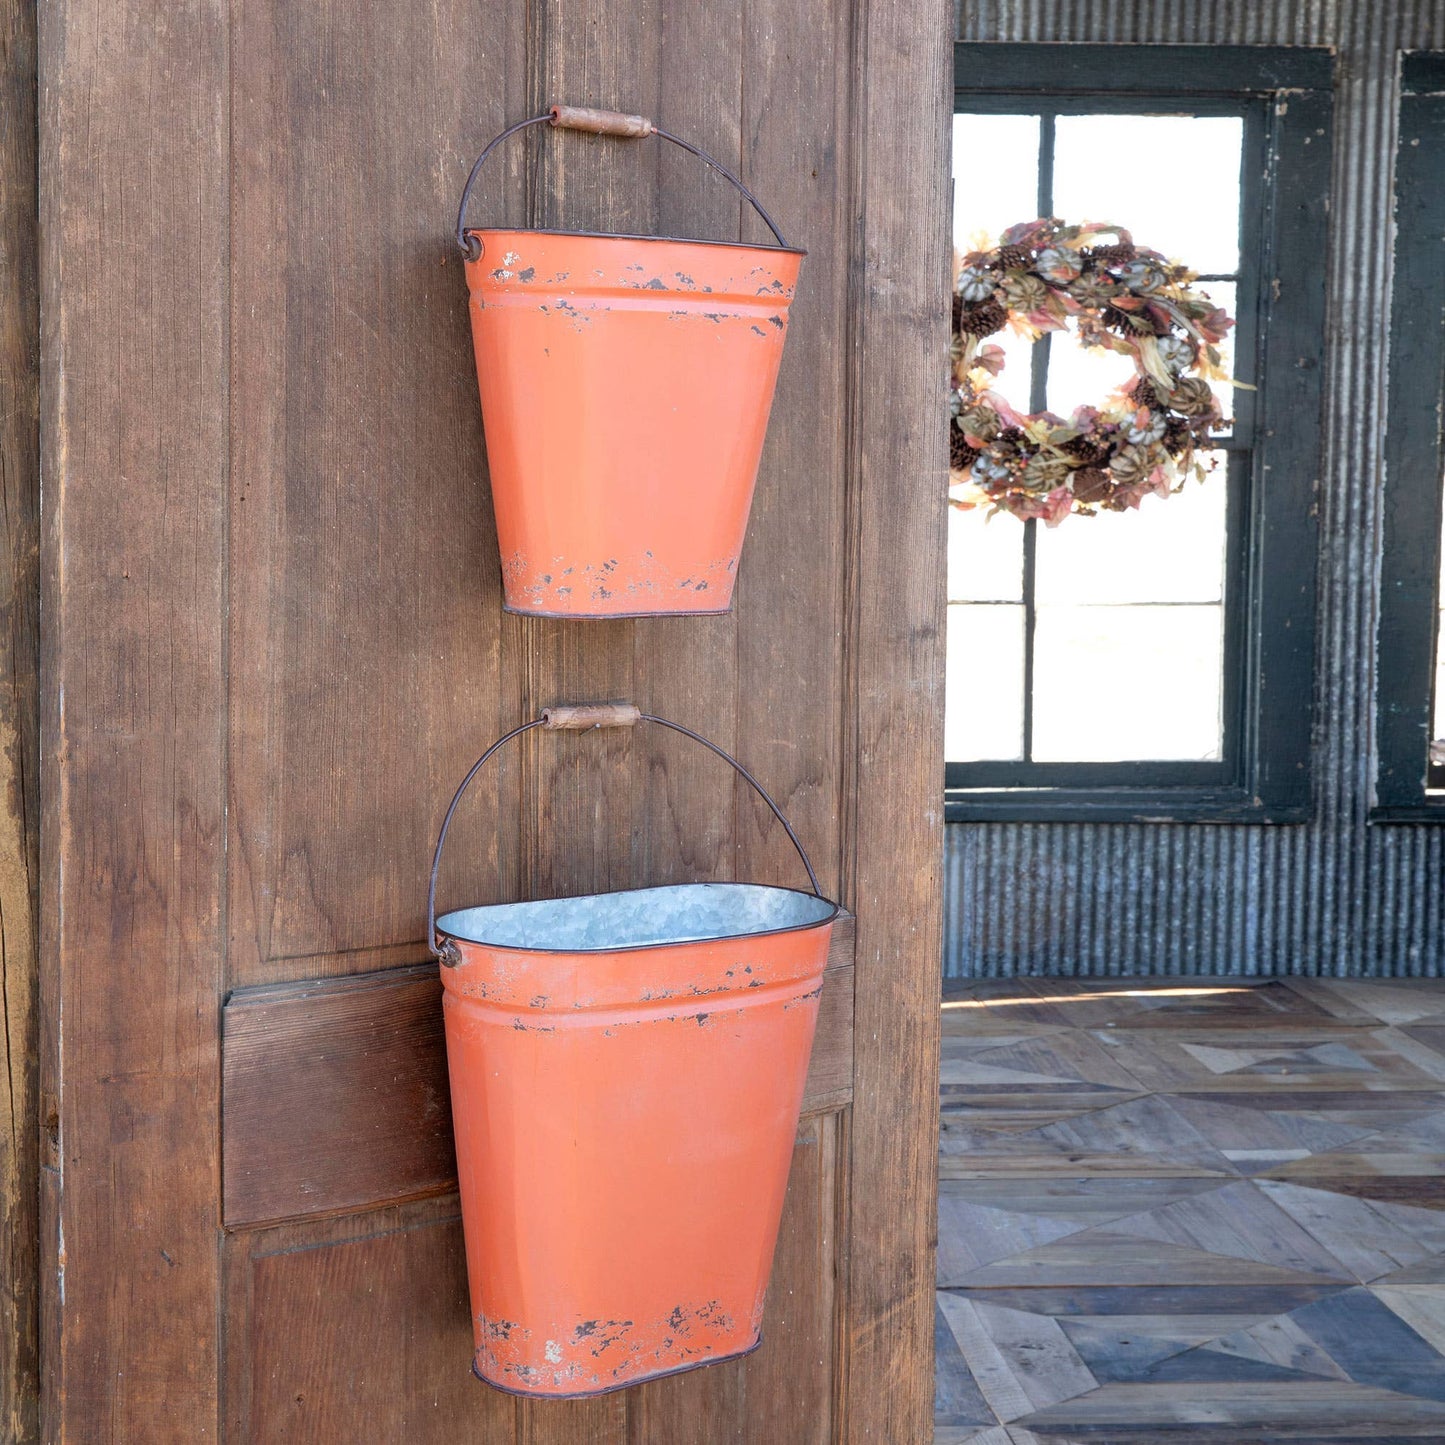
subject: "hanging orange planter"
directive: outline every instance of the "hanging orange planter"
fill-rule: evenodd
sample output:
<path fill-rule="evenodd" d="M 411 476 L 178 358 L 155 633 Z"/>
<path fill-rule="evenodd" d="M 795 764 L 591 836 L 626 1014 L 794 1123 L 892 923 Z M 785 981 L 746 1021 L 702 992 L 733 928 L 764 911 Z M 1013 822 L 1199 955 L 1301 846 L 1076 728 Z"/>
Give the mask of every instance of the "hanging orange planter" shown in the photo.
<path fill-rule="evenodd" d="M 743 182 L 705 153 L 641 117 L 558 106 L 509 128 L 488 145 L 471 170 L 459 209 L 456 235 L 463 252 L 507 611 L 532 615 L 587 618 L 727 612 L 729 607 L 801 260 Z M 656 135 L 692 151 L 735 185 L 773 231 L 777 246 L 528 230 L 467 228 L 464 219 L 471 190 L 491 150 L 512 134 L 542 123 L 624 137 Z"/>
<path fill-rule="evenodd" d="M 442 965 L 446 1042 L 475 1341 L 474 1373 L 489 1384 L 522 1395 L 565 1398 L 599 1393 L 745 1354 L 759 1343 L 763 1303 L 781 1215 L 836 905 L 822 896 L 805 852 L 778 807 L 742 765 L 687 728 L 619 704 L 550 710 L 492 744 L 467 774 L 446 812 L 432 864 L 428 936 Z M 534 728 L 574 730 L 641 720 L 682 732 L 726 760 L 757 790 L 792 839 L 813 883 L 813 893 L 740 883 L 696 884 L 464 909 L 436 916 L 437 875 L 448 828 L 462 795 L 487 760 L 510 740 Z"/>

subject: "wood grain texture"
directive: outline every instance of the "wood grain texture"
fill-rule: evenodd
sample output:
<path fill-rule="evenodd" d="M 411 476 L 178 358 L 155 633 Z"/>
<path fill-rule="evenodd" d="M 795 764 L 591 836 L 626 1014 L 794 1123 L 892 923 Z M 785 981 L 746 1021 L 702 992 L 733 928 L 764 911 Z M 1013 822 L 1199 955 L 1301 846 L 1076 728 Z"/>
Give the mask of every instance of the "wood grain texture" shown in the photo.
<path fill-rule="evenodd" d="M 0 1275 L 9 1283 L 0 1293 L 0 1436 L 20 1443 L 36 1439 L 39 1423 L 38 966 L 35 923 L 38 898 L 38 673 L 39 389 L 36 79 L 36 13 L 33 5 L 6 0 L 0 4 L 0 397 L 0 665 L 0 1014 Z"/>
<path fill-rule="evenodd" d="M 861 147 L 854 178 L 862 229 L 853 277 L 856 372 L 851 433 L 857 471 L 850 526 L 850 748 L 854 796 L 851 906 L 859 919 L 855 1020 L 858 1040 L 852 1132 L 848 1313 L 850 1341 L 845 1439 L 892 1442 L 927 1438 L 932 1364 L 935 1165 L 932 1144 L 936 1122 L 941 916 L 942 649 L 945 476 L 943 401 L 922 358 L 942 355 L 948 201 L 946 144 L 951 106 L 950 7 L 927 6 L 868 5 L 861 14 L 854 116 Z"/>
<path fill-rule="evenodd" d="M 462 274 L 446 223 L 474 154 L 524 106 L 521 12 L 488 15 L 485 83 L 471 63 L 479 17 L 471 0 L 446 0 L 418 21 L 388 9 L 321 3 L 299 12 L 274 0 L 236 0 L 234 24 L 231 563 L 232 782 L 229 983 L 239 986 L 383 965 L 424 935 L 425 874 L 441 811 L 472 759 L 513 723 L 515 703 L 503 694 L 498 567 Z M 519 759 L 509 752 L 458 820 L 446 883 L 480 898 L 501 896 L 518 878 L 508 822 Z M 484 198 L 495 207 L 521 195 L 508 154 L 485 174 Z"/>
<path fill-rule="evenodd" d="M 217 1427 L 219 1104 L 218 1004 L 221 990 L 225 714 L 224 607 L 226 433 L 227 7 L 218 0 L 200 0 L 157 14 L 145 4 L 43 6 L 40 14 L 44 489 L 42 577 L 44 619 L 43 966 L 50 978 L 43 1028 L 63 1193 L 44 1223 L 45 1270 L 59 1301 L 59 1338 L 49 1359 L 45 1440 L 186 1442 L 215 1437 Z"/>
<path fill-rule="evenodd" d="M 1190 986 L 1035 980 L 971 990 L 944 1000 L 945 1121 L 941 1163 L 937 1425 L 966 1439 L 1004 1425 L 1030 1439 L 1106 1439 L 1132 1445 L 1176 1438 L 1342 1445 L 1435 1437 L 1445 1396 L 1445 1209 L 1436 1184 L 1445 1161 L 1445 1093 L 1431 1066 L 1445 1042 L 1438 1030 L 1445 986 L 1304 981 Z M 1193 1059 L 1200 1072 L 1161 1072 L 1159 1055 Z M 1032 1119 L 1023 1118 L 1013 1095 L 1032 1101 Z M 1095 1046 L 1112 1059 L 1104 1081 Z"/>
<path fill-rule="evenodd" d="M 337 979 L 258 987 L 231 995 L 223 1014 L 223 1216 L 228 1229 L 391 1204 L 456 1189 L 440 980 L 433 964 Z M 845 916 L 836 924 L 803 1106 L 808 1115 L 845 1107 L 852 1098 L 853 919 Z"/>
<path fill-rule="evenodd" d="M 717 6 L 554 0 L 495 13 L 471 0 L 415 8 L 238 0 L 183 11 L 156 47 L 137 12 L 117 31 L 65 0 L 46 12 L 48 377 L 46 600 L 55 691 L 43 722 L 58 763 L 46 790 L 46 1092 L 57 1100 L 49 1226 L 57 1368 L 50 1372 L 56 1438 L 206 1438 L 217 1423 L 217 1318 L 225 1319 L 224 1419 L 229 1439 L 429 1438 L 445 1424 L 532 1445 L 707 1439 L 923 1438 L 931 1182 L 932 1038 L 942 473 L 924 357 L 941 345 L 943 111 L 916 102 L 935 70 L 930 15 L 763 0 Z M 432 1368 L 466 1332 L 449 1318 L 460 1250 L 441 1195 L 449 1186 L 433 979 L 354 979 L 419 962 L 430 845 L 453 787 L 487 742 L 545 705 L 622 697 L 705 733 L 752 768 L 795 822 L 828 891 L 866 902 L 866 958 L 830 972 L 763 1353 L 650 1394 L 565 1405 L 502 1401 Z M 647 112 L 735 165 L 808 251 L 731 617 L 580 624 L 503 616 L 462 283 L 447 231 L 466 166 L 503 125 L 557 98 Z M 690 878 L 799 882 L 788 840 L 719 762 L 660 729 L 526 737 L 459 815 L 441 900 L 540 897 Z M 537 132 L 499 152 L 478 193 L 475 220 L 761 240 L 756 218 L 694 158 L 649 141 Z M 218 1031 L 227 991 L 224 1192 L 217 1149 Z M 173 1321 L 159 1348 L 137 1322 Z"/>
<path fill-rule="evenodd" d="M 460 1217 L 455 1196 L 394 1209 L 237 1235 L 227 1240 L 227 1352 L 226 1439 L 234 1445 L 289 1442 L 404 1440 L 410 1445 L 451 1445 L 459 1439 L 493 1442 L 513 1440 L 516 1401 L 479 1383 L 470 1372 L 472 1340 Z"/>

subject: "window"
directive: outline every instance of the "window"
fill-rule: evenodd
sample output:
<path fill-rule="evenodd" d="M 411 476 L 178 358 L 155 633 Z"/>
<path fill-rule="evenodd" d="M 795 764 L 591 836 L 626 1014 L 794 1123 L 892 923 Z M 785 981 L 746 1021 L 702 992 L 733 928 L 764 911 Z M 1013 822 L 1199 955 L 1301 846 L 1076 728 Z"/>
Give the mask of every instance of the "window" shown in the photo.
<path fill-rule="evenodd" d="M 1035 214 L 1118 222 L 1141 243 L 1189 260 L 1207 291 L 1238 318 L 1229 366 L 1258 392 L 1225 390 L 1221 402 L 1235 424 L 1219 441 L 1212 477 L 1126 515 L 1071 519 L 1059 529 L 950 509 L 947 740 L 949 818 L 1297 820 L 1308 812 L 1308 772 L 1326 202 L 1329 172 L 1330 61 L 1322 52 L 1231 48 L 959 45 L 956 49 L 954 238 L 962 251 Z M 1031 345 L 1005 332 L 1003 394 L 1026 409 L 1062 411 L 1101 399 L 1132 373 L 1125 359 L 1081 350 L 1066 333 Z"/>
<path fill-rule="evenodd" d="M 1441 432 L 1441 409 L 1445 404 L 1445 197 L 1438 182 L 1445 163 L 1445 55 L 1410 54 L 1403 57 L 1401 115 L 1395 179 L 1396 219 L 1384 505 L 1381 618 L 1377 646 L 1379 768 L 1373 819 L 1445 821 L 1445 628 L 1441 624 L 1445 594 L 1442 489 L 1445 484 L 1445 448 Z"/>

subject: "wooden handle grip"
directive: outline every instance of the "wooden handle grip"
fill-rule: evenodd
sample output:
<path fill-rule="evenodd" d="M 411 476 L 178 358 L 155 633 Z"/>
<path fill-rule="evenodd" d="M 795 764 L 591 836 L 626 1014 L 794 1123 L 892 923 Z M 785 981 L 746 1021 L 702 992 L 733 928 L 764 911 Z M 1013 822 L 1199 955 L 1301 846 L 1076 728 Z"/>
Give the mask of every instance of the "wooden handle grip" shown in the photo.
<path fill-rule="evenodd" d="M 544 709 L 542 715 L 547 730 L 572 730 L 576 731 L 607 727 L 631 727 L 640 719 L 640 710 L 631 703 L 592 703 L 556 706 Z"/>
<path fill-rule="evenodd" d="M 643 137 L 651 135 L 654 129 L 652 121 L 643 116 L 603 110 L 554 104 L 550 107 L 551 123 L 554 127 L 625 137 Z"/>

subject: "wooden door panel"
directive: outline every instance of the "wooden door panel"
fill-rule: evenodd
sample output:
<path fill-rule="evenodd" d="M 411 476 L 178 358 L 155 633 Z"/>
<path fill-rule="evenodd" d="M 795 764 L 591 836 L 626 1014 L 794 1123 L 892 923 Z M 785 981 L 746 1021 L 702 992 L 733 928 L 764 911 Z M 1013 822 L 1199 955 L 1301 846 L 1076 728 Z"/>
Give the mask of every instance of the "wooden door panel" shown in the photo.
<path fill-rule="evenodd" d="M 234 46 L 232 249 L 231 701 L 232 791 L 231 983 L 242 985 L 373 967 L 422 937 L 425 867 L 440 810 L 459 776 L 515 709 L 503 695 L 496 559 L 462 274 L 447 229 L 473 145 L 513 117 L 523 100 L 506 84 L 477 84 L 475 39 L 481 26 L 495 47 L 487 70 L 495 79 L 522 68 L 521 35 L 502 10 L 456 0 L 429 8 L 427 49 L 398 43 L 415 22 L 413 8 L 237 0 Z M 457 873 L 492 897 L 511 862 L 498 856 L 497 830 L 472 813 L 458 823 Z M 510 171 L 502 164 L 491 183 L 505 191 Z"/>
<path fill-rule="evenodd" d="M 450 1444 L 460 1438 L 482 1442 L 512 1441 L 515 1401 L 480 1384 L 470 1373 L 471 1333 L 459 1214 L 454 1197 L 332 1222 L 242 1234 L 227 1241 L 227 1439 L 235 1445 L 283 1442 L 406 1440 L 409 1445 Z"/>
<path fill-rule="evenodd" d="M 47 1138 L 46 1311 L 54 1368 L 45 1429 L 59 1439 L 241 1441 L 470 1438 L 518 1445 L 920 1438 L 926 1427 L 938 908 L 935 865 L 941 542 L 941 399 L 924 358 L 940 350 L 948 14 L 939 0 L 907 7 L 543 0 L 529 6 L 194 0 L 161 29 L 129 0 L 114 24 L 63 0 L 41 11 L 46 205 L 46 659 L 42 1090 L 57 1120 Z M 515 1401 L 474 1382 L 434 993 L 423 937 L 426 865 L 450 790 L 487 742 L 545 705 L 621 697 L 695 728 L 747 762 L 793 819 L 829 894 L 863 906 L 829 977 L 760 1351 L 749 1359 L 577 1405 Z M 496 131 L 554 99 L 636 108 L 719 154 L 807 248 L 732 615 L 580 624 L 503 615 L 462 279 L 446 231 L 466 167 Z M 459 816 L 441 887 L 444 903 L 535 897 L 691 878 L 802 882 L 787 836 L 721 763 L 675 735 L 638 730 L 522 739 Z M 755 241 L 763 231 L 729 185 L 665 144 L 535 132 L 492 160 L 476 218 Z"/>

